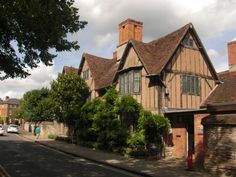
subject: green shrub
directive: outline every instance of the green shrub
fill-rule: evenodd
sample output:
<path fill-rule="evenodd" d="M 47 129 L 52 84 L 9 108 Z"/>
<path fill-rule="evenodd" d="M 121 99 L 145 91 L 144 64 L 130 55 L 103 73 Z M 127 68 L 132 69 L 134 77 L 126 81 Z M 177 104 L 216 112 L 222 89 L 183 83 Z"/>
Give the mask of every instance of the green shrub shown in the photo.
<path fill-rule="evenodd" d="M 155 143 L 160 144 L 162 143 L 162 139 L 161 139 L 163 135 L 168 129 L 170 126 L 169 120 L 166 118 L 162 116 L 153 114 L 149 111 L 142 111 L 139 120 L 139 125 L 138 125 L 140 130 L 144 130 L 145 139 L 146 143 Z"/>
<path fill-rule="evenodd" d="M 132 149 L 133 150 L 140 150 L 145 149 L 145 139 L 144 132 L 142 129 L 141 131 L 137 131 L 131 134 L 132 135 L 128 138 L 127 143 L 128 147 Z"/>
<path fill-rule="evenodd" d="M 120 113 L 121 118 L 122 126 L 128 127 L 131 132 L 135 130 L 136 130 L 137 124 L 138 124 L 138 120 L 140 112 L 142 109 L 142 107 L 132 96 L 128 95 L 123 95 L 116 103 L 116 108 L 119 115 Z"/>
<path fill-rule="evenodd" d="M 79 141 L 85 142 L 86 141 L 96 142 L 98 136 L 98 132 L 97 131 L 95 126 L 94 128 L 94 122 L 96 113 L 100 111 L 102 109 L 103 105 L 103 103 L 101 99 L 99 98 L 97 98 L 90 102 L 87 102 L 82 108 L 80 117 L 76 123 L 77 123 L 78 131 L 78 135 Z"/>
<path fill-rule="evenodd" d="M 98 98 L 92 101 L 85 104 L 82 109 L 80 118 L 77 123 L 78 131 L 78 138 L 79 136 L 78 142 L 81 144 L 88 144 L 89 147 L 91 143 L 93 147 L 105 150 L 116 152 L 121 152 L 126 145 L 127 138 L 128 134 L 126 128 L 121 126 L 121 121 L 117 113 L 117 109 L 115 109 L 115 105 L 118 98 L 118 94 L 114 88 L 110 88 L 102 98 Z"/>
<path fill-rule="evenodd" d="M 142 129 L 141 131 L 137 131 L 132 133 L 127 140 L 127 145 L 128 147 L 126 149 L 125 154 L 129 156 L 140 157 L 145 157 L 147 153 L 145 139 L 144 132 Z"/>
<path fill-rule="evenodd" d="M 114 110 L 111 110 L 105 105 L 104 109 L 99 112 L 95 115 L 96 118 L 94 122 L 94 126 L 99 133 L 97 139 L 98 147 L 105 150 L 119 152 L 126 146 L 126 142 L 128 134 L 127 130 L 121 126 L 121 122 Z"/>
<path fill-rule="evenodd" d="M 54 139 L 54 140 L 58 137 L 55 135 L 49 134 L 51 135 L 48 135 L 49 140 L 50 139 Z"/>

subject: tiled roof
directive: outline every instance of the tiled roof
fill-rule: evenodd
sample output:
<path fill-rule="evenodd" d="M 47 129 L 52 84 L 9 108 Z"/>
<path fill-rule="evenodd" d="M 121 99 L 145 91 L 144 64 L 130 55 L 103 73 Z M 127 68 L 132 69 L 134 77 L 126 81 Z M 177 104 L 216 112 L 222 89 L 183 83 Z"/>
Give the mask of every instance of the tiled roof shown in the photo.
<path fill-rule="evenodd" d="M 211 93 L 201 106 L 202 107 L 206 107 L 207 104 L 227 103 L 236 102 L 236 72 L 232 72 L 226 71 L 218 74 L 220 79 L 224 82 L 223 83 L 218 85 Z"/>
<path fill-rule="evenodd" d="M 15 98 L 10 98 L 1 102 L 0 103 L 1 104 L 14 104 L 18 105 L 20 100 Z"/>
<path fill-rule="evenodd" d="M 130 40 L 133 45 L 138 55 L 142 61 L 144 66 L 149 74 L 159 74 L 168 62 L 178 46 L 187 32 L 188 30 L 192 25 L 193 24 L 189 23 L 181 28 L 163 37 L 148 43 L 139 42 L 134 40 Z"/>
<path fill-rule="evenodd" d="M 146 43 L 138 41 L 132 39 L 129 41 L 127 46 L 133 46 L 136 52 L 148 74 L 160 74 L 170 60 L 173 55 L 190 28 L 194 30 L 192 30 L 195 34 L 201 46 L 201 42 L 196 33 L 191 22 L 177 30 L 165 36 L 153 41 Z M 84 54 L 81 61 L 79 71 L 80 73 L 84 62 L 83 58 L 87 60 L 89 64 L 91 70 L 92 76 L 95 80 L 95 85 L 96 89 L 103 88 L 108 86 L 112 84 L 112 79 L 113 79 L 118 67 L 115 61 L 95 56 L 88 54 Z M 126 47 L 125 51 L 121 60 L 125 60 L 129 49 L 129 47 Z M 216 73 L 209 59 L 208 63 L 211 67 L 215 78 L 217 78 Z M 120 71 L 125 62 L 120 62 L 119 69 Z M 205 53 L 207 55 L 203 46 L 202 49 Z"/>
<path fill-rule="evenodd" d="M 219 114 L 217 115 L 210 115 L 202 119 L 202 124 L 207 125 L 207 124 L 210 125 L 236 125 L 236 114 Z"/>
<path fill-rule="evenodd" d="M 85 53 L 84 55 L 83 53 L 83 57 L 82 59 L 86 60 L 89 66 L 90 70 L 91 73 L 95 83 L 95 89 L 99 89 L 104 88 L 108 86 L 112 85 L 113 78 L 117 70 L 118 64 L 117 66 L 116 58 L 112 59 L 109 59 L 100 57 Z M 80 61 L 82 62 L 84 61 Z M 82 69 L 81 67 L 80 69 Z M 79 72 L 81 72 L 80 70 Z"/>
<path fill-rule="evenodd" d="M 75 73 L 73 74 L 78 74 L 78 68 L 77 68 L 70 66 L 71 67 L 67 66 L 64 66 L 63 69 L 62 73 L 64 74 Z"/>

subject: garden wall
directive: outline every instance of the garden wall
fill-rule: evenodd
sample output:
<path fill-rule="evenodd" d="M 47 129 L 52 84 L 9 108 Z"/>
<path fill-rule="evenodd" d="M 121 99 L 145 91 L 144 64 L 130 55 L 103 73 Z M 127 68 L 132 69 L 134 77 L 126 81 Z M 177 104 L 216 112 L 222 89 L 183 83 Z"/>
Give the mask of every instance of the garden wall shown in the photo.
<path fill-rule="evenodd" d="M 236 114 L 223 114 L 221 115 L 211 115 L 204 119 L 203 119 L 202 123 L 204 126 L 204 146 L 206 150 L 204 165 L 205 169 L 207 170 L 215 176 L 236 176 L 236 150 L 235 152 L 236 146 Z"/>
<path fill-rule="evenodd" d="M 65 124 L 61 123 L 56 122 L 58 121 L 49 122 L 45 121 L 40 123 L 41 132 L 40 135 L 40 139 L 43 139 L 48 138 L 48 135 L 65 136 L 69 135 L 68 134 L 68 128 Z M 27 131 L 32 132 L 33 135 L 34 133 L 34 128 L 35 126 L 33 122 L 30 126 L 30 124 L 29 122 L 25 122 L 23 128 L 23 129 Z"/>

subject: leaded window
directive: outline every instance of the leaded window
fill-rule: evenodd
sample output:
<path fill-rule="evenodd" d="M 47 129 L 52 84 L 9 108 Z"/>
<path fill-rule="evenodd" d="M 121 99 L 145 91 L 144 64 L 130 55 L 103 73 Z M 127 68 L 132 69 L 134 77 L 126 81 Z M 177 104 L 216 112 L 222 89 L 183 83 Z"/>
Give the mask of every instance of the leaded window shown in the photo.
<path fill-rule="evenodd" d="M 82 77 L 84 80 L 88 80 L 89 76 L 89 70 L 86 70 L 82 72 Z"/>
<path fill-rule="evenodd" d="M 185 38 L 183 42 L 184 45 L 188 47 L 193 47 L 193 39 L 187 38 Z"/>
<path fill-rule="evenodd" d="M 141 87 L 140 89 L 141 84 L 140 86 L 141 81 L 140 72 L 139 70 L 134 70 L 133 75 L 134 73 L 133 78 L 133 92 L 136 93 L 140 93 Z"/>
<path fill-rule="evenodd" d="M 199 90 L 200 86 L 199 77 L 190 75 L 182 75 L 182 93 L 187 94 L 196 95 L 200 95 L 200 88 Z"/>
<path fill-rule="evenodd" d="M 123 94 L 139 94 L 141 90 L 141 75 L 140 70 L 131 70 L 131 71 L 121 74 L 119 78 L 120 80 L 119 79 L 120 85 L 120 93 Z"/>

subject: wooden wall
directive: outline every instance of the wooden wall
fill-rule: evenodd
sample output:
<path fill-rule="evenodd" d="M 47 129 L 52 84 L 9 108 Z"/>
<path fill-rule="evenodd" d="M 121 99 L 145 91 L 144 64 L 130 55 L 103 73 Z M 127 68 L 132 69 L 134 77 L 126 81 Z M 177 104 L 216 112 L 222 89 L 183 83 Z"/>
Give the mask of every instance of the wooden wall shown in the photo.
<path fill-rule="evenodd" d="M 89 69 L 89 74 L 89 79 L 85 81 L 89 87 L 91 94 L 91 99 L 93 99 L 97 97 L 98 95 L 98 94 L 95 90 L 95 83 L 90 69 L 89 68 L 89 65 L 88 64 L 86 60 L 85 59 L 84 64 L 81 72 L 81 76 L 83 79 L 82 75 L 84 70 L 85 71 L 88 70 Z"/>
<path fill-rule="evenodd" d="M 199 109 L 201 103 L 210 93 L 215 86 L 215 81 L 204 57 L 199 50 L 197 45 L 193 40 L 193 47 L 185 47 L 184 45 L 180 45 L 175 55 L 166 68 L 163 75 L 163 82 L 167 87 L 166 89 L 162 87 L 158 86 L 158 80 L 152 80 L 151 82 L 144 67 L 142 68 L 141 85 L 141 94 L 132 95 L 144 108 L 153 112 L 162 114 L 166 109 Z M 184 74 L 191 75 L 195 76 L 199 78 L 199 83 L 200 95 L 193 95 L 182 93 L 182 89 L 181 76 Z M 142 64 L 133 48 L 131 48 L 128 54 L 122 69 L 125 69 L 136 66 L 142 66 Z M 188 38 L 194 39 L 189 34 Z M 119 82 L 116 89 L 119 90 Z M 157 99 L 160 98 L 160 100 Z"/>
<path fill-rule="evenodd" d="M 143 66 L 142 68 L 141 73 L 141 90 L 140 94 L 133 94 L 132 96 L 147 110 L 149 110 L 153 112 L 154 113 L 158 113 L 158 87 L 155 85 L 151 84 L 150 79 L 151 78 L 146 77 L 147 75 L 147 73 Z M 127 56 L 126 60 L 124 64 L 123 69 L 125 69 L 136 66 L 142 66 L 142 64 L 133 48 L 131 48 Z M 116 89 L 119 90 L 119 85 L 118 83 Z"/>
<path fill-rule="evenodd" d="M 215 86 L 215 81 L 213 78 L 208 66 L 201 53 L 197 48 L 189 48 L 181 46 L 172 60 L 168 66 L 164 77 L 164 81 L 167 87 L 169 95 L 163 97 L 163 102 L 165 102 L 165 107 L 173 109 L 198 109 L 202 101 L 208 96 L 211 91 Z M 182 93 L 181 84 L 181 74 L 186 74 L 195 76 L 199 77 L 200 81 L 200 95 L 191 95 Z"/>
<path fill-rule="evenodd" d="M 136 53 L 132 47 L 131 49 L 130 49 L 124 64 L 123 69 L 126 69 L 130 67 L 138 66 L 142 66 L 142 64 L 139 59 Z"/>

